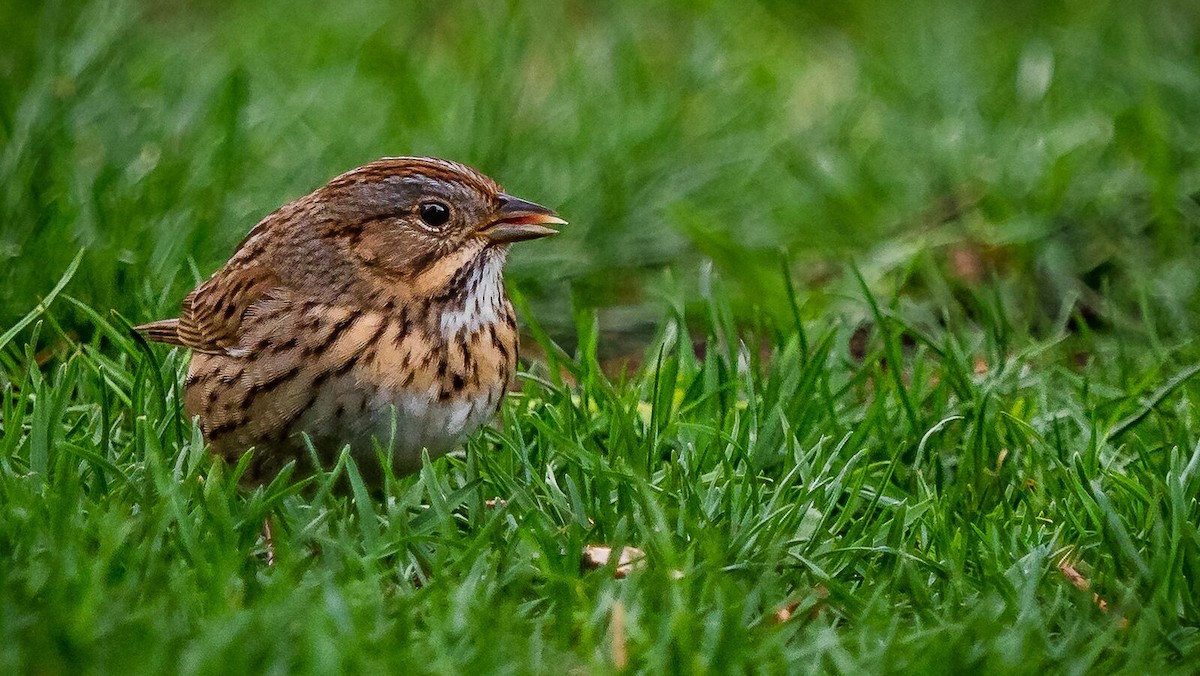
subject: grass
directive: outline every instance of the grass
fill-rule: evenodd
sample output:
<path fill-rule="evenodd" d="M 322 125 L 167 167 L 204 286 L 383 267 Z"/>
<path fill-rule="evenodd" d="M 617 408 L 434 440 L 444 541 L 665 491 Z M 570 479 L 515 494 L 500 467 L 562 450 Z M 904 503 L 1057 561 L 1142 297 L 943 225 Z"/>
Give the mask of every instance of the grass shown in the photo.
<path fill-rule="evenodd" d="M 24 375 L 6 388 L 0 539 L 6 559 L 2 601 L 5 671 L 240 671 L 481 670 L 561 672 L 582 664 L 605 671 L 614 667 L 612 608 L 622 606 L 628 664 L 649 670 L 894 671 L 1190 670 L 1197 656 L 1200 467 L 1193 368 L 1171 354 L 1132 354 L 1128 344 L 1096 341 L 1093 361 L 1113 368 L 1076 367 L 1057 343 L 1002 336 L 1002 325 L 958 333 L 906 323 L 880 307 L 880 330 L 860 359 L 847 353 L 841 330 L 809 326 L 805 349 L 793 325 L 738 332 L 718 286 L 698 356 L 681 316 L 669 317 L 643 368 L 614 380 L 599 369 L 595 323 L 580 314 L 578 353 L 568 355 L 547 342 L 548 359 L 522 375 L 523 391 L 507 401 L 500 426 L 475 436 L 465 454 L 442 460 L 388 487 L 386 500 L 343 497 L 328 489 L 346 465 L 304 487 L 284 479 L 250 493 L 236 489 L 237 469 L 212 460 L 178 411 L 177 390 L 184 354 L 151 352 L 97 314 L 97 336 L 39 369 L 32 354 L 7 360 L 6 372 Z M 610 568 L 581 573 L 581 551 L 590 543 L 637 546 L 646 553 L 645 565 L 619 581 Z M 264 517 L 275 525 L 276 563 L 268 567 L 260 535 Z M 1065 564 L 1092 585 L 1081 591 L 1061 569 Z M 793 618 L 780 624 L 775 615 L 795 603 Z"/>
<path fill-rule="evenodd" d="M 1195 68 L 1199 15 L 1189 3 L 964 5 L 844 3 L 822 10 L 779 4 L 468 4 L 451 13 L 426 4 L 141 5 L 121 2 L 0 4 L 12 44 L 0 62 L 0 672 L 98 672 L 574 671 L 944 672 L 1191 672 L 1200 657 L 1200 384 L 1196 343 L 1200 80 Z M 528 330 L 520 385 L 497 422 L 458 453 L 390 484 L 380 500 L 330 491 L 351 464 L 306 481 L 237 490 L 238 468 L 213 462 L 178 405 L 185 354 L 136 342 L 125 322 L 164 316 L 266 211 L 362 160 L 412 151 L 464 159 L 501 179 L 512 192 L 558 207 L 573 223 L 564 236 L 516 251 L 509 277 Z M 639 547 L 646 560 L 625 579 L 580 565 L 589 543 Z M 271 519 L 276 565 L 267 566 L 260 528 Z"/>

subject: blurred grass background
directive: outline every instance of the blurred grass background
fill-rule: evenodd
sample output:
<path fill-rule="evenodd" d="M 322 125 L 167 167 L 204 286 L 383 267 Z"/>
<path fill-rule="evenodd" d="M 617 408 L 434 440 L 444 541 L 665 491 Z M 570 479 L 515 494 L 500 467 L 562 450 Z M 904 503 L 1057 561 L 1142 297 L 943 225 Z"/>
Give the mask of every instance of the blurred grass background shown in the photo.
<path fill-rule="evenodd" d="M 8 2 L 0 2 L 8 43 L 0 56 L 0 322 L 9 324 L 48 290 L 80 247 L 89 250 L 72 289 L 83 301 L 142 320 L 167 315 L 199 276 L 211 274 L 258 218 L 352 166 L 389 154 L 427 154 L 463 160 L 499 179 L 512 192 L 557 207 L 572 223 L 562 238 L 516 250 L 509 274 L 552 330 L 569 332 L 570 303 L 601 307 L 601 327 L 638 336 L 659 317 L 654 301 L 664 287 L 693 299 L 708 264 L 728 281 L 741 315 L 787 308 L 780 260 L 789 262 L 809 318 L 819 317 L 846 287 L 845 260 L 857 260 L 869 280 L 944 312 L 959 312 L 961 289 L 993 276 L 1019 324 L 1053 324 L 1076 312 L 1162 322 L 1162 330 L 1190 331 L 1195 304 L 1200 142 L 1200 5 L 1188 2 L 837 3 L 808 6 L 784 2 L 463 3 L 452 10 L 433 3 Z"/>

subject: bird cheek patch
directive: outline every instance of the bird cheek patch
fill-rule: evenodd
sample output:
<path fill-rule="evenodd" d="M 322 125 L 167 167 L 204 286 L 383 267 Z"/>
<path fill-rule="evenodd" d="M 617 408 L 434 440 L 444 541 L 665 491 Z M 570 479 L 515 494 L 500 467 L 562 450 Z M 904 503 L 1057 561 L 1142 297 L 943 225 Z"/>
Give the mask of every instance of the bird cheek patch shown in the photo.
<path fill-rule="evenodd" d="M 408 279 L 418 274 L 439 258 L 438 245 L 423 233 L 413 232 L 414 228 L 405 224 L 390 220 L 374 222 L 365 226 L 361 235 L 353 245 L 351 250 L 354 257 L 366 266 L 368 270 L 394 277 Z"/>
<path fill-rule="evenodd" d="M 422 296 L 435 296 L 444 290 L 450 283 L 458 271 L 475 259 L 479 255 L 478 247 L 470 246 L 463 246 L 454 251 L 445 254 L 438 252 L 428 264 L 414 274 L 412 278 L 412 285 L 415 291 Z"/>

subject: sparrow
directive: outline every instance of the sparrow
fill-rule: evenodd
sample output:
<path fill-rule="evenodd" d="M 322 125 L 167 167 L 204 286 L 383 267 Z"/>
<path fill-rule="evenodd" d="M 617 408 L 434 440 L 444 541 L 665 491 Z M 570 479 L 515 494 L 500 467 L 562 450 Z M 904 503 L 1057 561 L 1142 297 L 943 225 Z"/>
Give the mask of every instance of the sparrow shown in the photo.
<path fill-rule="evenodd" d="M 427 157 L 388 157 L 355 168 L 265 217 L 251 229 L 227 263 L 183 299 L 180 316 L 135 327 L 148 339 L 192 350 L 184 390 L 184 410 L 196 419 L 211 452 L 232 462 L 254 449 L 243 482 L 253 485 L 268 481 L 291 461 L 300 475 L 333 466 L 347 445 L 366 485 L 378 489 L 384 477 L 380 456 L 388 458 L 397 477 L 419 469 L 423 450 L 433 459 L 454 449 L 496 413 L 515 369 L 518 351 L 517 321 L 503 284 L 503 267 L 511 244 L 557 234 L 551 226 L 566 224 L 553 210 L 505 193 L 495 181 L 465 164 Z"/>

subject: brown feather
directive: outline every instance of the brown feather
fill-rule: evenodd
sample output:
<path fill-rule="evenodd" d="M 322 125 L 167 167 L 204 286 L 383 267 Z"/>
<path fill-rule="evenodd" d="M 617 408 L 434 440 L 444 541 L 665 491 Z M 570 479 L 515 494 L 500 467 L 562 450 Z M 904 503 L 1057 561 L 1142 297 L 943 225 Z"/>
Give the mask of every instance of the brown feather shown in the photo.
<path fill-rule="evenodd" d="M 180 343 L 201 352 L 222 353 L 237 346 L 243 335 L 243 321 L 251 307 L 269 297 L 269 292 L 278 286 L 277 276 L 264 267 L 252 266 L 223 269 L 187 296 L 182 305 L 182 313 L 178 323 L 177 334 Z"/>
<path fill-rule="evenodd" d="M 147 323 L 134 327 L 135 330 L 144 335 L 147 340 L 181 346 L 187 346 L 180 339 L 177 332 L 179 321 L 177 318 L 173 318 Z"/>

